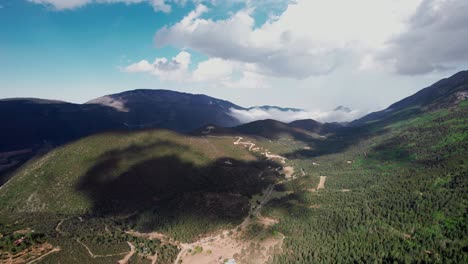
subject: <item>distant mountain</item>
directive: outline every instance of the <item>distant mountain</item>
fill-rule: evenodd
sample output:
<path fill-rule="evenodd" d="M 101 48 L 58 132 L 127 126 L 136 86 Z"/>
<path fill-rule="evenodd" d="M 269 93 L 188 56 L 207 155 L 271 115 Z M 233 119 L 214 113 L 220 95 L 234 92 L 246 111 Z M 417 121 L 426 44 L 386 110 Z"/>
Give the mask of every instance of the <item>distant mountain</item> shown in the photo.
<path fill-rule="evenodd" d="M 0 117 L 2 121 L 0 152 L 34 147 L 49 143 L 53 145 L 61 144 L 75 139 L 95 133 L 110 130 L 128 130 L 154 128 L 164 128 L 182 132 L 188 132 L 207 124 L 214 124 L 227 127 L 237 125 L 241 123 L 229 114 L 230 108 L 243 109 L 238 106 L 229 102 L 203 95 L 197 95 L 164 90 L 135 90 L 98 98 L 82 105 L 64 102 L 31 98 L 17 98 L 0 100 Z"/>
<path fill-rule="evenodd" d="M 340 112 L 342 112 L 349 113 L 353 111 L 349 108 L 345 106 L 339 105 L 341 106 L 336 107 L 333 111 Z"/>
<path fill-rule="evenodd" d="M 448 78 L 443 79 L 424 89 L 389 106 L 387 109 L 369 114 L 350 123 L 353 125 L 358 125 L 394 117 L 397 115 L 402 115 L 409 116 L 423 112 L 426 112 L 431 110 L 449 107 L 464 98 L 468 97 L 468 71 L 461 71 Z"/>
<path fill-rule="evenodd" d="M 0 100 L 0 118 L 2 121 L 2 128 L 0 131 L 0 152 L 9 151 L 27 148 L 37 148 L 47 144 L 53 145 L 62 143 L 100 131 L 116 129 L 123 129 L 124 127 L 117 117 L 117 113 L 111 108 L 99 105 L 81 105 L 64 102 L 39 99 L 23 98 L 18 98 L 14 99 Z"/>
<path fill-rule="evenodd" d="M 252 122 L 235 127 L 231 128 L 232 130 L 241 134 L 249 135 L 262 137 L 270 139 L 278 139 L 284 137 L 291 137 L 303 139 L 312 137 L 309 131 L 300 128 L 294 127 L 286 123 L 275 120 L 269 119 L 264 120 L 260 120 Z"/>
<path fill-rule="evenodd" d="M 306 119 L 302 120 L 297 120 L 289 123 L 289 125 L 293 127 L 302 129 L 311 132 L 318 133 L 322 133 L 323 134 L 331 132 L 343 126 L 344 125 L 342 125 L 338 123 L 321 123 L 315 120 L 311 119 Z"/>
<path fill-rule="evenodd" d="M 130 129 L 155 128 L 164 128 L 174 130 L 180 132 L 188 132 L 207 124 L 214 124 L 226 127 L 235 126 L 241 123 L 229 113 L 231 108 L 238 109 L 243 109 L 243 108 L 230 102 L 203 95 L 197 94 L 182 93 L 168 90 L 158 90 L 140 89 L 106 96 L 92 100 L 86 104 L 98 104 L 110 107 L 114 109 L 118 112 L 122 123 Z"/>
<path fill-rule="evenodd" d="M 291 126 L 303 129 L 309 131 L 316 132 L 320 131 L 323 125 L 322 123 L 312 119 L 306 119 L 302 120 L 299 120 L 293 121 L 289 123 Z"/>
<path fill-rule="evenodd" d="M 239 125 L 239 121 L 230 114 L 230 109 L 244 109 L 234 104 L 204 95 L 197 95 L 164 90 L 136 90 L 105 96 L 91 101 L 85 104 L 75 104 L 59 101 L 30 98 L 17 98 L 0 100 L 0 118 L 2 122 L 0 133 L 0 186 L 7 178 L 6 173 L 15 169 L 37 153 L 74 140 L 97 133 L 107 131 L 122 131 L 161 128 L 169 129 L 179 132 L 189 132 L 207 124 L 214 124 L 227 127 Z"/>
<path fill-rule="evenodd" d="M 266 105 L 262 105 L 264 106 L 256 106 L 248 108 L 248 110 L 257 109 L 263 110 L 266 111 L 272 110 L 276 110 L 284 112 L 302 112 L 305 110 L 296 108 L 282 107 Z"/>

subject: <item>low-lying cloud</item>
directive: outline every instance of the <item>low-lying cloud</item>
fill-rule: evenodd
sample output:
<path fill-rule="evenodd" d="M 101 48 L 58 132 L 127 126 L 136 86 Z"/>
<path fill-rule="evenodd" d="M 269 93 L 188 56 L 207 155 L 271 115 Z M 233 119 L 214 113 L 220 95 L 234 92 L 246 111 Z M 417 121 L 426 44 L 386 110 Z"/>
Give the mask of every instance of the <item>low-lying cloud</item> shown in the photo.
<path fill-rule="evenodd" d="M 339 111 L 294 111 L 290 110 L 286 111 L 282 111 L 278 109 L 271 109 L 253 108 L 245 110 L 230 108 L 230 114 L 241 122 L 246 123 L 252 122 L 257 120 L 272 119 L 288 123 L 297 120 L 308 119 L 312 119 L 321 122 L 348 122 L 356 119 L 366 114 L 367 113 L 359 110 L 353 110 L 349 112 Z"/>

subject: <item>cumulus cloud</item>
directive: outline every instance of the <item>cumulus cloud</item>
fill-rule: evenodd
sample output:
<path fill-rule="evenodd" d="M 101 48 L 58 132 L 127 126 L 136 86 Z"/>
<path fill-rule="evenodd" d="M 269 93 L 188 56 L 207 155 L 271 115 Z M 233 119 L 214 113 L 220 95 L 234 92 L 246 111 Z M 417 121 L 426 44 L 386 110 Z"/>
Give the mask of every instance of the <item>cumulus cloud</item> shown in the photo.
<path fill-rule="evenodd" d="M 157 76 L 162 80 L 172 80 L 179 81 L 187 78 L 188 74 L 188 67 L 191 61 L 191 56 L 189 52 L 182 51 L 176 56 L 170 59 L 164 58 L 157 58 L 151 63 L 146 60 L 142 60 L 136 63 L 129 65 L 122 70 L 133 73 L 140 72 L 150 73 L 151 74 Z"/>
<path fill-rule="evenodd" d="M 245 110 L 230 108 L 230 114 L 241 122 L 246 123 L 258 120 L 272 119 L 284 122 L 291 122 L 297 120 L 308 119 L 312 119 L 321 122 L 346 122 L 351 121 L 363 116 L 363 115 L 367 113 L 357 110 L 353 110 L 349 112 L 337 111 L 308 111 L 304 110 L 300 111 L 282 111 L 278 109 L 272 108 L 268 109 L 258 108 L 259 107 Z"/>
<path fill-rule="evenodd" d="M 210 19 L 203 19 L 199 17 L 208 10 L 204 5 L 200 5 L 175 25 L 161 29 L 155 34 L 155 42 L 158 47 L 169 45 L 176 46 L 180 48 L 190 48 L 213 57 L 222 59 L 255 64 L 262 74 L 300 78 L 304 78 L 313 74 L 322 74 L 328 72 L 334 66 L 333 50 L 329 50 L 318 53 L 308 48 L 307 41 L 300 38 L 292 38 L 290 33 L 286 31 L 279 35 L 277 39 L 262 32 L 256 33 L 254 29 L 255 21 L 251 15 L 251 10 L 241 10 L 226 20 L 214 21 Z"/>
<path fill-rule="evenodd" d="M 130 73 L 148 73 L 158 77 L 159 79 L 164 80 L 180 82 L 188 82 L 210 84 L 223 87 L 240 88 L 263 88 L 270 87 L 264 76 L 255 72 L 253 66 L 243 63 L 231 61 L 218 58 L 213 58 L 200 62 L 193 71 L 188 70 L 191 63 L 191 54 L 186 51 L 182 51 L 176 56 L 170 59 L 166 58 L 156 58 L 152 63 L 146 60 L 142 60 L 124 67 L 122 70 Z"/>
<path fill-rule="evenodd" d="M 379 47 L 385 43 L 392 35 L 400 32 L 405 28 L 404 19 L 415 10 L 420 0 L 375 1 L 371 0 L 341 1 L 337 0 L 300 0 L 289 4 L 286 10 L 280 15 L 269 20 L 258 28 L 254 21 L 253 8 L 242 9 L 225 19 L 216 20 L 202 17 L 209 10 L 202 4 L 176 24 L 158 30 L 154 36 L 156 46 L 161 47 L 169 45 L 181 48 L 189 48 L 212 57 L 252 64 L 256 66 L 258 73 L 265 75 L 303 79 L 311 76 L 328 74 L 340 65 L 341 60 L 346 54 L 371 50 Z"/>
<path fill-rule="evenodd" d="M 467 13 L 468 7 L 468 1 L 464 0 L 424 0 L 420 5 L 412 17 L 408 21 L 407 29 L 389 40 L 386 47 L 374 56 L 366 59 L 369 64 L 383 63 L 388 67 L 400 74 L 414 75 L 428 73 L 437 70 L 443 70 L 449 68 L 455 64 L 468 61 L 468 17 Z"/>

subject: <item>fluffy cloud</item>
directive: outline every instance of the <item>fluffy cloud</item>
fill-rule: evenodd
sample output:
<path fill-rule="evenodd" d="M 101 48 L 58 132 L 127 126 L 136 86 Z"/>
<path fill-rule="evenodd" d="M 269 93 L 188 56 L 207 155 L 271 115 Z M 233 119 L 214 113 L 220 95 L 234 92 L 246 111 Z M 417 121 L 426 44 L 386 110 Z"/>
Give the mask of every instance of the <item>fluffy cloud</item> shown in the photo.
<path fill-rule="evenodd" d="M 373 57 L 368 57 L 366 63 L 375 64 L 382 63 L 398 73 L 403 74 L 411 75 L 428 73 L 437 70 L 443 70 L 449 68 L 455 64 L 468 61 L 468 17 L 467 13 L 468 7 L 468 1 L 464 0 L 424 0 L 408 22 L 407 29 L 401 33 L 390 39 L 387 46 Z"/>
<path fill-rule="evenodd" d="M 155 35 L 155 42 L 158 47 L 169 45 L 181 48 L 189 48 L 212 57 L 252 64 L 256 66 L 258 73 L 278 77 L 287 77 L 301 79 L 311 76 L 327 74 L 340 65 L 341 59 L 348 53 L 363 53 L 380 48 L 394 34 L 402 32 L 405 28 L 404 19 L 413 12 L 421 0 L 376 1 L 372 0 L 340 1 L 336 0 L 300 0 L 295 3 L 291 3 L 280 16 L 270 19 L 260 27 L 256 26 L 252 8 L 243 9 L 225 19 L 215 20 L 202 17 L 208 10 L 205 6 L 200 5 L 178 23 L 158 30 Z"/>
<path fill-rule="evenodd" d="M 85 5 L 95 3 L 99 4 L 101 3 L 105 4 L 118 3 L 132 4 L 147 3 L 153 7 L 155 11 L 159 11 L 167 13 L 171 12 L 171 4 L 183 5 L 189 0 L 27 0 L 30 2 L 43 5 L 50 6 L 57 10 L 62 10 L 73 9 L 81 7 Z M 197 3 L 201 0 L 193 0 Z"/>
<path fill-rule="evenodd" d="M 248 64 L 230 61 L 218 58 L 213 58 L 200 62 L 193 71 L 188 70 L 191 63 L 191 54 L 185 51 L 183 51 L 171 59 L 163 58 L 157 58 L 151 63 L 146 60 L 142 60 L 124 67 L 123 71 L 131 73 L 136 73 L 140 72 L 152 74 L 162 80 L 166 80 L 180 82 L 192 82 L 197 83 L 212 84 L 216 86 L 242 88 L 264 88 L 269 87 L 264 76 L 255 72 L 255 68 Z"/>
<path fill-rule="evenodd" d="M 320 122 L 345 122 L 354 120 L 362 116 L 367 113 L 358 110 L 354 110 L 349 112 L 339 111 L 305 111 L 307 110 L 299 111 L 282 111 L 278 109 L 272 108 L 268 109 L 256 108 L 246 110 L 230 109 L 230 114 L 236 118 L 243 123 L 246 123 L 258 120 L 271 119 L 278 120 L 284 122 L 291 122 L 296 120 L 309 119 L 313 119 Z"/>
<path fill-rule="evenodd" d="M 132 64 L 128 66 L 123 69 L 124 71 L 133 73 L 138 72 L 142 72 L 149 73 L 153 75 L 157 76 L 162 80 L 172 80 L 179 81 L 187 78 L 188 74 L 188 67 L 191 61 L 191 56 L 188 52 L 182 51 L 176 56 L 171 59 L 163 58 L 156 58 L 152 64 L 146 60 L 142 60 L 136 63 Z"/>
<path fill-rule="evenodd" d="M 57 10 L 61 10 L 77 8 L 93 2 L 92 0 L 27 0 L 30 2 L 38 4 L 41 4 L 54 7 Z"/>

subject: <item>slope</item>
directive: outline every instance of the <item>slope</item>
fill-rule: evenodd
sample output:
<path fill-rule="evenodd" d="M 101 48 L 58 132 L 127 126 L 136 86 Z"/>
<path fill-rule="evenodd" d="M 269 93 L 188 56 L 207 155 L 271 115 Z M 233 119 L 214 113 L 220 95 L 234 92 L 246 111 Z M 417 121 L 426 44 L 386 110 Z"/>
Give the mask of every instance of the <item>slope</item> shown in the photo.
<path fill-rule="evenodd" d="M 416 93 L 397 102 L 389 106 L 387 109 L 372 113 L 352 122 L 351 125 L 359 125 L 372 122 L 381 121 L 392 118 L 396 115 L 407 117 L 423 112 L 427 112 L 436 109 L 446 108 L 454 104 L 467 97 L 468 97 L 468 71 L 461 71 L 448 78 L 439 81 L 428 87 L 421 90 Z"/>

